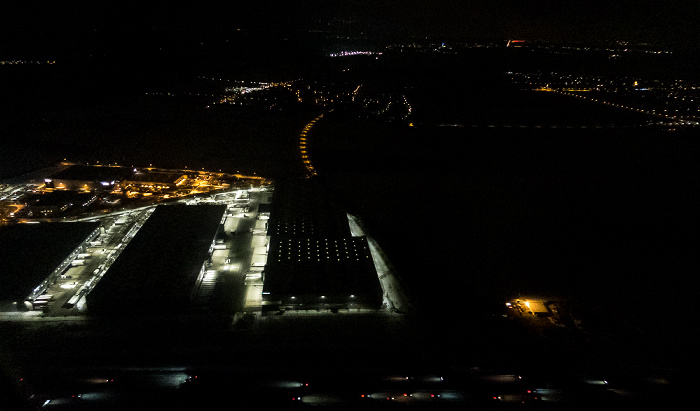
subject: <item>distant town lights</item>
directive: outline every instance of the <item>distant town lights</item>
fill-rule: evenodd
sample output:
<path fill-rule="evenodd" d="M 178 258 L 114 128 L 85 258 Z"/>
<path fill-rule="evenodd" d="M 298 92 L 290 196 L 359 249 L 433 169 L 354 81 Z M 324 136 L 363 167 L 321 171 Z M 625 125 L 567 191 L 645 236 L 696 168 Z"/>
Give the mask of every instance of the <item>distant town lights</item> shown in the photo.
<path fill-rule="evenodd" d="M 379 55 L 383 54 L 381 52 L 361 51 L 342 51 L 338 53 L 332 53 L 328 55 L 331 57 L 343 57 L 347 56 L 364 55 Z"/>

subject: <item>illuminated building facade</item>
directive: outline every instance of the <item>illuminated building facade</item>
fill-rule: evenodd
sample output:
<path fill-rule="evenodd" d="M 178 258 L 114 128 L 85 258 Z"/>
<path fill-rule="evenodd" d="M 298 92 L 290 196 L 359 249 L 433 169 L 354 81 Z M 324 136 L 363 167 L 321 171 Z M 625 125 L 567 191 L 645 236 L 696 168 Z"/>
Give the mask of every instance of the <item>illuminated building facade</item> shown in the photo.
<path fill-rule="evenodd" d="M 314 178 L 280 182 L 275 185 L 275 198 L 272 203 L 267 233 L 270 239 L 266 265 L 263 274 L 263 311 L 314 309 L 328 309 L 379 308 L 382 303 L 382 293 L 366 237 L 355 237 L 351 234 L 346 213 L 336 203 L 328 191 Z"/>
<path fill-rule="evenodd" d="M 49 189 L 71 191 L 112 191 L 120 181 L 129 176 L 133 171 L 129 168 L 124 167 L 108 166 L 69 165 L 71 166 L 58 172 L 45 179 L 45 188 Z"/>
<path fill-rule="evenodd" d="M 47 217 L 57 217 L 61 216 L 66 212 L 77 210 L 82 211 L 97 200 L 98 196 L 92 192 L 78 191 L 55 191 L 51 192 L 38 194 L 30 194 L 24 200 L 24 205 L 28 212 L 28 217 L 40 218 Z"/>

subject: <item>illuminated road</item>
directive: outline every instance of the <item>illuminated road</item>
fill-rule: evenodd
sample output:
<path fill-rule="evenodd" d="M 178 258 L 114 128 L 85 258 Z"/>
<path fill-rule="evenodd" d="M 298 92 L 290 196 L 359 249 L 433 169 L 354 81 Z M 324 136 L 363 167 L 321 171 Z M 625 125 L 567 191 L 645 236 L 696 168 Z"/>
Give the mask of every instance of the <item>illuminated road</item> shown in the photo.
<path fill-rule="evenodd" d="M 540 89 L 543 91 L 552 91 L 560 94 L 585 100 L 625 110 L 662 118 L 669 120 L 671 125 L 685 125 L 696 126 L 700 124 L 695 118 L 684 118 L 679 116 L 658 112 L 654 110 L 648 110 L 623 104 L 607 101 L 593 97 L 584 96 L 572 92 L 552 89 Z"/>
<path fill-rule="evenodd" d="M 366 236 L 377 273 L 383 292 L 384 307 L 391 311 L 400 312 L 410 312 L 412 307 L 404 291 L 394 272 L 388 259 L 376 241 L 371 237 L 366 235 L 357 217 L 348 214 L 348 221 L 353 236 Z"/>
<path fill-rule="evenodd" d="M 116 213 L 109 217 L 103 219 L 105 230 L 79 257 L 80 265 L 75 264 L 67 269 L 54 284 L 47 289 L 46 294 L 55 296 L 45 313 L 48 316 L 61 316 L 82 315 L 84 308 L 84 296 L 93 288 L 152 213 L 155 207 L 143 207 L 138 209 L 125 212 Z"/>

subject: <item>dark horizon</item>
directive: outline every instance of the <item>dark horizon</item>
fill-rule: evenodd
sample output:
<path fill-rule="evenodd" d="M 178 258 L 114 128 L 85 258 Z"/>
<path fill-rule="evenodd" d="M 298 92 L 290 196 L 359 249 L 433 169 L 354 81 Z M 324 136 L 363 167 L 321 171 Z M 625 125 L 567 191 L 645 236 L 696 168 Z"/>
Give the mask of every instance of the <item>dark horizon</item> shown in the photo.
<path fill-rule="evenodd" d="M 186 5 L 157 2 L 124 1 L 107 4 L 81 0 L 59 2 L 39 1 L 16 2 L 6 5 L 0 20 L 2 39 L 1 58 L 59 58 L 63 55 L 105 53 L 152 48 L 152 52 L 161 47 L 220 41 L 241 34 L 253 37 L 274 35 L 285 36 L 295 32 L 317 32 L 387 42 L 429 38 L 438 41 L 466 41 L 476 39 L 521 39 L 561 43 L 626 41 L 682 50 L 697 50 L 696 28 L 700 25 L 700 5 L 692 1 L 554 1 L 550 0 L 518 1 L 470 1 L 448 0 L 433 2 L 419 0 L 378 2 L 366 0 L 345 1 L 321 0 L 289 2 L 275 0 L 243 4 L 225 4 L 213 1 Z"/>

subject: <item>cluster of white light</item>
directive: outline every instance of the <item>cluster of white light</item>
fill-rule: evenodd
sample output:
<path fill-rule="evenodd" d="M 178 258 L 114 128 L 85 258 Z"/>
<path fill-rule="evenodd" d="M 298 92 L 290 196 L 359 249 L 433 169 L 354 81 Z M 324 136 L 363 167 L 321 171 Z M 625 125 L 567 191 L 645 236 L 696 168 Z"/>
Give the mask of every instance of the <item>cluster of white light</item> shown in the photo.
<path fill-rule="evenodd" d="M 234 87 L 226 88 L 225 91 L 228 92 L 238 93 L 243 94 L 251 92 L 264 90 L 270 88 L 269 84 L 264 86 L 258 87 Z"/>
<path fill-rule="evenodd" d="M 402 94 L 404 105 L 406 108 L 406 113 L 404 117 L 403 115 L 403 120 L 405 120 L 411 115 L 412 111 L 412 107 L 407 98 L 404 94 L 403 96 Z"/>
<path fill-rule="evenodd" d="M 338 261 L 345 260 L 353 260 L 358 261 L 369 258 L 368 249 L 366 245 L 353 238 L 336 240 L 322 239 L 289 239 L 285 242 L 281 242 L 277 251 L 277 262 L 288 261 L 295 259 L 299 262 L 303 260 L 315 260 L 319 262 L 323 260 L 329 260 L 332 258 Z"/>
<path fill-rule="evenodd" d="M 311 220 L 308 225 L 304 218 L 290 222 L 287 220 L 279 222 L 276 226 L 276 232 L 279 236 L 280 232 L 287 234 L 290 233 L 296 235 L 298 229 L 300 233 L 306 233 L 310 235 L 314 235 L 314 224 Z"/>
<path fill-rule="evenodd" d="M 383 54 L 381 52 L 361 51 L 342 51 L 338 53 L 332 53 L 328 55 L 331 57 L 343 57 L 347 56 L 364 55 L 379 55 Z"/>

